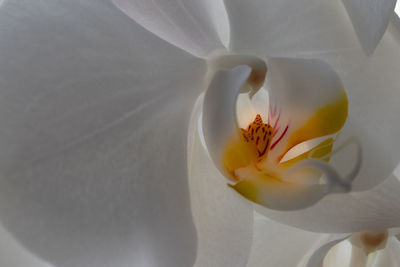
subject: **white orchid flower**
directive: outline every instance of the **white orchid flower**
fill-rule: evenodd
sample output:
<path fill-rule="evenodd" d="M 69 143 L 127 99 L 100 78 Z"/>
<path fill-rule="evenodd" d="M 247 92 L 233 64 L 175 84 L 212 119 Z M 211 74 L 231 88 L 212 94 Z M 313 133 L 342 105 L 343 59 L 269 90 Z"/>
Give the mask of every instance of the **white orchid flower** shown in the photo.
<path fill-rule="evenodd" d="M 7 249 L 3 265 L 44 267 L 129 266 L 260 266 L 264 260 L 271 266 L 287 266 L 306 256 L 307 250 L 285 255 L 286 241 L 302 243 L 320 235 L 306 231 L 333 233 L 367 232 L 399 226 L 399 180 L 392 173 L 400 158 L 398 136 L 400 63 L 398 18 L 393 15 L 396 0 L 369 1 L 349 0 L 253 1 L 229 0 L 182 1 L 178 0 L 18 1 L 5 0 L 0 7 L 1 61 L 0 119 L 1 169 L 0 217 L 4 228 L 1 233 Z M 260 232 L 272 238 L 265 242 L 253 238 L 253 208 L 273 220 L 297 227 L 292 236 L 284 236 L 290 227 L 279 223 L 276 229 L 265 228 Z M 257 113 L 264 122 L 256 121 L 270 136 L 258 145 L 256 132 L 251 133 Z M 275 253 L 274 257 L 256 257 L 258 241 Z M 229 156 L 230 143 L 238 155 L 247 155 L 245 164 Z M 296 231 L 313 236 L 308 240 Z M 238 130 L 251 124 L 249 131 Z"/>

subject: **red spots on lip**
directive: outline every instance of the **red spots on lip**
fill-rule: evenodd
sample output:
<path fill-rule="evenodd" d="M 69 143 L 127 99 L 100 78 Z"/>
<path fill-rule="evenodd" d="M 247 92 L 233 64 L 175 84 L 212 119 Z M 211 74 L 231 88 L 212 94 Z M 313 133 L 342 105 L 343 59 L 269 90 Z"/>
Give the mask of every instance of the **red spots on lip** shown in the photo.
<path fill-rule="evenodd" d="M 259 156 L 262 157 L 260 156 L 264 156 L 267 151 L 270 139 L 268 139 L 265 146 L 263 151 L 260 153 L 259 151 Z"/>
<path fill-rule="evenodd" d="M 265 141 L 267 136 L 267 132 L 265 132 L 263 137 L 263 141 Z"/>
<path fill-rule="evenodd" d="M 273 136 L 273 128 L 269 124 L 265 124 L 258 113 L 253 122 L 248 125 L 247 130 L 241 129 L 242 135 L 246 142 L 250 142 L 254 144 L 257 150 L 258 161 L 260 162 L 264 160 L 268 153 L 270 143 Z"/>

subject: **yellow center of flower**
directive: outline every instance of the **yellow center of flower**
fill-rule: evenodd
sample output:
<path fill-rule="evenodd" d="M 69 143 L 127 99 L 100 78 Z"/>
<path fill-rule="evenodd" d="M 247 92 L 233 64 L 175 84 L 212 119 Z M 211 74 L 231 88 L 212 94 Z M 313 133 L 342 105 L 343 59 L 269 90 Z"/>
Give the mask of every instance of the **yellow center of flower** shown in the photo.
<path fill-rule="evenodd" d="M 267 158 L 268 152 L 271 145 L 273 134 L 273 128 L 268 124 L 263 123 L 262 117 L 258 114 L 253 122 L 249 124 L 247 130 L 243 129 L 240 129 L 245 142 L 249 143 L 255 146 L 257 151 L 257 162 L 262 162 Z"/>
<path fill-rule="evenodd" d="M 246 129 L 241 128 L 239 136 L 232 139 L 228 144 L 222 160 L 227 171 L 235 181 L 241 180 L 238 176 L 238 170 L 249 167 L 254 168 L 254 171 L 265 172 L 268 164 L 266 162 L 268 154 L 273 148 L 283 137 L 286 134 L 287 128 L 281 133 L 279 133 L 279 136 L 274 136 L 277 132 L 270 124 L 264 123 L 260 115 L 258 113 L 253 122 L 250 123 Z M 268 166 L 270 173 L 265 176 L 268 177 L 272 177 L 276 178 L 272 171 L 272 166 Z"/>
<path fill-rule="evenodd" d="M 272 123 L 265 123 L 258 113 L 253 122 L 250 123 L 246 129 L 241 128 L 239 134 L 234 136 L 227 144 L 223 156 L 222 160 L 226 170 L 234 181 L 243 180 L 237 175 L 237 170 L 250 167 L 260 172 L 263 178 L 268 171 L 268 176 L 276 177 L 280 177 L 292 166 L 302 160 L 309 158 L 322 158 L 331 152 L 334 140 L 333 138 L 328 138 L 313 148 L 308 150 L 292 159 L 282 162 L 283 156 L 291 149 L 303 142 L 318 137 L 335 133 L 341 129 L 347 117 L 347 109 L 348 103 L 346 94 L 343 90 L 337 99 L 333 99 L 325 105 L 316 110 L 301 127 L 291 131 L 290 136 L 287 136 L 292 125 L 280 122 L 280 114 L 276 109 L 272 108 L 267 121 Z M 268 159 L 268 156 L 275 149 L 281 150 L 273 153 L 273 158 Z M 326 157 L 325 161 L 330 160 Z"/>
<path fill-rule="evenodd" d="M 339 87 L 336 95 L 324 102 L 311 108 L 297 109 L 284 111 L 275 103 L 271 102 L 268 112 L 268 118 L 263 120 L 258 113 L 255 118 L 245 129 L 240 129 L 232 135 L 225 145 L 222 157 L 222 163 L 227 175 L 234 183 L 229 185 L 241 195 L 254 202 L 264 206 L 282 209 L 289 209 L 297 205 L 295 199 L 299 198 L 309 202 L 300 203 L 299 206 L 308 206 L 312 201 L 305 197 L 299 197 L 308 195 L 307 190 L 314 190 L 315 195 L 322 196 L 322 185 L 325 181 L 320 181 L 324 174 L 320 169 L 312 167 L 301 167 L 296 169 L 295 166 L 302 161 L 310 159 L 328 162 L 336 139 L 328 136 L 337 133 L 343 126 L 346 120 L 348 111 L 348 99 L 343 87 Z M 313 139 L 326 136 L 326 138 L 317 143 Z M 286 198 L 289 202 L 281 201 Z"/>

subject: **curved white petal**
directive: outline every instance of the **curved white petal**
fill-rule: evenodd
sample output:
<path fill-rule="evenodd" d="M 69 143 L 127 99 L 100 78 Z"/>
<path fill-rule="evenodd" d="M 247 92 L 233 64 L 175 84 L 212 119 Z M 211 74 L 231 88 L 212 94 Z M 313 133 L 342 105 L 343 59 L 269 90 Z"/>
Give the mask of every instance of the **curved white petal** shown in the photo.
<path fill-rule="evenodd" d="M 342 0 L 354 27 L 362 46 L 368 54 L 372 54 L 381 39 L 387 28 L 389 21 L 392 16 L 397 0 L 382 0 L 378 1 L 372 0 Z"/>
<path fill-rule="evenodd" d="M 167 44 L 142 28 L 115 8 L 109 1 L 28 1 L 22 2 L 6 1 L 0 9 L 0 58 L 2 63 L 0 67 L 0 168 L 0 220 L 22 245 L 45 260 L 59 267 L 94 266 L 190 266 L 195 261 L 196 247 L 196 236 L 190 208 L 187 177 L 186 145 L 189 117 L 195 98 L 202 87 L 201 82 L 206 70 L 205 62 Z"/>
<path fill-rule="evenodd" d="M 322 239 L 326 238 L 324 234 L 319 234 L 305 231 L 278 223 L 256 213 L 255 212 L 253 235 L 253 241 L 247 267 L 274 266 L 294 267 L 298 265 L 300 261 L 309 250 Z"/>
<path fill-rule="evenodd" d="M 239 93 L 249 77 L 252 69 L 246 65 L 240 65 L 230 70 L 221 70 L 216 72 L 204 96 L 203 111 L 203 128 L 204 138 L 207 145 L 208 151 L 214 163 L 221 172 L 227 176 L 229 175 L 222 164 L 223 153 L 227 142 L 237 134 L 238 130 L 238 125 L 236 117 L 236 104 Z"/>
<path fill-rule="evenodd" d="M 336 194 L 328 195 L 316 204 L 306 209 L 298 211 L 293 211 L 289 213 L 270 210 L 260 206 L 256 206 L 257 211 L 275 220 L 303 229 L 316 232 L 330 232 L 335 233 L 358 232 L 367 231 L 373 229 L 382 229 L 400 226 L 400 197 L 399 193 L 400 187 L 400 182 L 397 177 L 392 176 L 381 184 L 368 191 L 360 192 L 353 192 L 346 194 Z"/>
<path fill-rule="evenodd" d="M 228 187 L 224 178 L 214 165 L 209 157 L 206 149 L 200 138 L 199 127 L 201 127 L 201 114 L 203 99 L 203 94 L 198 100 L 192 115 L 189 140 L 189 183 L 191 202 L 191 208 L 198 239 L 196 260 L 194 266 L 199 267 L 219 267 L 224 266 L 241 267 L 245 266 L 250 250 L 252 239 L 253 211 L 252 205 L 242 200 L 239 195 Z"/>
<path fill-rule="evenodd" d="M 267 61 L 268 70 L 266 82 L 266 86 L 268 87 L 270 108 L 269 120 L 276 130 L 275 136 L 272 140 L 271 150 L 267 157 L 276 160 L 275 158 L 282 158 L 287 151 L 302 142 L 319 137 L 333 134 L 339 131 L 344 124 L 347 118 L 348 102 L 345 90 L 339 77 L 330 65 L 321 60 L 316 59 L 286 58 L 272 58 Z"/>
<path fill-rule="evenodd" d="M 229 28 L 227 16 L 224 4 L 222 0 L 193 1 L 184 1 L 176 0 L 172 1 L 154 0 L 112 0 L 113 3 L 130 17 L 142 26 L 166 41 L 194 55 L 202 57 L 209 55 L 218 50 L 225 50 L 223 43 L 226 43 L 229 36 Z"/>
<path fill-rule="evenodd" d="M 270 0 L 251 0 L 247 1 L 235 0 L 226 0 L 225 4 L 228 12 L 231 36 L 230 47 L 234 52 L 241 53 L 249 53 L 266 58 L 273 57 L 303 57 L 315 54 L 325 53 L 337 55 L 337 49 L 347 49 L 360 46 L 349 19 L 346 11 L 341 1 L 319 0 L 300 0 L 296 1 L 288 0 L 282 0 L 278 1 Z"/>
<path fill-rule="evenodd" d="M 344 53 L 347 58 L 343 63 L 343 67 L 337 67 L 340 73 L 349 98 L 349 116 L 348 121 L 341 133 L 341 137 L 352 135 L 359 139 L 363 152 L 363 158 L 361 170 L 353 185 L 355 190 L 362 190 L 371 188 L 386 179 L 398 164 L 400 159 L 400 144 L 397 140 L 400 129 L 398 122 L 400 115 L 400 93 L 399 89 L 400 78 L 397 74 L 400 70 L 400 55 L 398 51 L 400 47 L 399 30 L 390 24 L 388 30 L 373 55 L 365 59 L 356 52 L 352 53 Z M 339 170 L 349 159 L 347 155 L 343 153 L 342 162 L 336 161 Z"/>

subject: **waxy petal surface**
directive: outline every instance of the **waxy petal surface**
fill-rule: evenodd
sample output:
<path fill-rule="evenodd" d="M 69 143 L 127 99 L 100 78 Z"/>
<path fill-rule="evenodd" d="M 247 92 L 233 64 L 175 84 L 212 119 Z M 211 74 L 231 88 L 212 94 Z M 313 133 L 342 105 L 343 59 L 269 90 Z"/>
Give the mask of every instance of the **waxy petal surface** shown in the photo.
<path fill-rule="evenodd" d="M 201 82 L 206 70 L 206 64 L 202 61 L 151 34 L 122 13 L 109 1 L 6 1 L 0 9 L 0 56 L 2 63 L 0 67 L 0 123 L 3 129 L 0 133 L 0 218 L 6 229 L 26 248 L 52 264 L 62 267 L 91 266 L 191 266 L 195 260 L 197 239 L 191 213 L 187 177 L 186 139 L 190 113 L 195 100 L 202 88 Z"/>
<path fill-rule="evenodd" d="M 298 144 L 319 137 L 330 135 L 338 132 L 343 126 L 347 119 L 348 103 L 347 96 L 342 83 L 336 72 L 326 63 L 320 60 L 311 59 L 272 58 L 267 61 L 268 69 L 266 86 L 269 92 L 269 98 L 270 110 L 269 119 L 276 130 L 270 155 L 271 159 L 279 162 L 286 152 Z"/>
<path fill-rule="evenodd" d="M 114 4 L 134 20 L 142 26 L 161 38 L 182 49 L 197 56 L 204 57 L 218 50 L 226 50 L 223 42 L 227 43 L 229 36 L 229 28 L 226 11 L 222 0 L 191 1 L 184 1 L 176 0 L 172 1 L 154 0 L 112 0 Z"/>
<path fill-rule="evenodd" d="M 341 49 L 348 49 L 354 47 L 361 48 L 357 39 L 346 11 L 341 1 L 319 0 L 300 0 L 296 1 L 286 0 L 275 1 L 273 0 L 251 0 L 247 1 L 235 0 L 226 0 L 225 3 L 228 13 L 230 26 L 230 47 L 233 52 L 257 55 L 266 59 L 272 57 L 303 57 L 310 56 L 321 53 L 337 53 Z"/>

